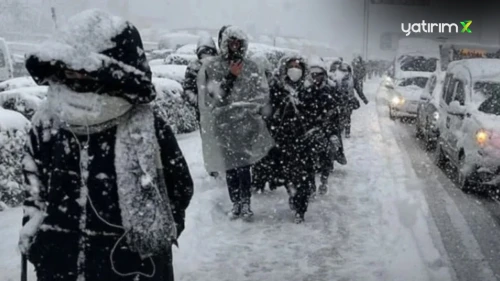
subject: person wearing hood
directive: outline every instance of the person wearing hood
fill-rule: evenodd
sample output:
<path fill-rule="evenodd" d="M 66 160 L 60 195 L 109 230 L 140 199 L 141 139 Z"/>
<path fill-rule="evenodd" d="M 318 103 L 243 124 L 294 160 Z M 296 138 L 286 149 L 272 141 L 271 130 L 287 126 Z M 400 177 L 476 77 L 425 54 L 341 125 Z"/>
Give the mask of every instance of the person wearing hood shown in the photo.
<path fill-rule="evenodd" d="M 363 60 L 361 56 L 362 55 L 356 55 L 353 60 L 352 63 L 352 71 L 354 86 L 354 88 L 358 95 L 366 105 L 367 104 L 370 103 L 364 94 L 363 87 L 363 82 L 365 78 L 366 74 L 366 64 Z"/>
<path fill-rule="evenodd" d="M 196 54 L 198 59 L 190 63 L 186 69 L 184 82 L 183 83 L 184 95 L 184 99 L 191 105 L 196 109 L 198 123 L 200 119 L 198 107 L 198 97 L 197 76 L 203 62 L 208 58 L 213 57 L 217 55 L 217 50 L 214 39 L 208 34 L 201 36 L 200 37 L 197 43 Z"/>
<path fill-rule="evenodd" d="M 263 117 L 270 113 L 269 96 L 269 86 L 263 70 L 257 63 L 247 57 L 248 39 L 246 33 L 239 28 L 231 25 L 223 31 L 220 37 L 220 55 L 204 63 L 198 74 L 199 104 L 203 154 L 205 166 L 208 172 L 218 172 L 225 171 L 229 195 L 233 208 L 229 214 L 232 219 L 241 217 L 245 219 L 251 218 L 253 214 L 251 207 L 251 176 L 250 167 L 262 159 L 268 152 L 274 144 Z"/>
<path fill-rule="evenodd" d="M 311 143 L 315 142 L 321 130 L 315 125 L 315 121 L 311 114 L 311 108 L 319 108 L 320 105 L 315 103 L 316 99 L 308 93 L 305 85 L 308 69 L 305 59 L 298 55 L 284 56 L 279 63 L 277 75 L 270 84 L 271 92 L 272 116 L 270 120 L 270 126 L 276 145 L 276 168 L 280 169 L 276 171 L 284 180 L 289 196 L 289 206 L 295 213 L 295 223 L 302 223 L 308 206 L 310 194 L 315 189 L 314 176 L 314 155 Z"/>
<path fill-rule="evenodd" d="M 175 137 L 164 116 L 152 104 L 156 94 L 138 30 L 129 22 L 98 10 L 89 10 L 76 15 L 56 34 L 54 39 L 42 44 L 39 50 L 27 56 L 26 67 L 37 84 L 48 86 L 48 97 L 33 117 L 23 162 L 26 185 L 23 225 L 20 235 L 19 248 L 34 266 L 38 281 L 122 280 L 128 281 L 145 279 L 155 281 L 174 280 L 171 249 L 184 229 L 184 215 L 193 193 L 193 182 L 187 165 Z"/>
<path fill-rule="evenodd" d="M 310 79 L 307 88 L 308 97 L 312 100 L 307 104 L 314 105 L 309 107 L 308 112 L 311 115 L 310 120 L 314 120 L 314 122 L 320 132 L 318 141 L 314 143 L 313 150 L 317 153 L 318 167 L 321 174 L 321 184 L 318 191 L 321 195 L 326 194 L 329 175 L 333 167 L 334 158 L 342 164 L 346 164 L 340 132 L 341 128 L 341 113 L 342 101 L 335 89 L 330 84 L 328 80 L 328 72 L 324 61 L 321 58 L 313 57 L 308 60 L 309 67 Z"/>
<path fill-rule="evenodd" d="M 342 118 L 343 130 L 346 138 L 350 138 L 351 128 L 351 117 L 353 110 L 356 110 L 360 108 L 360 103 L 358 99 L 355 95 L 355 86 L 353 74 L 351 66 L 346 63 L 342 63 L 336 71 L 332 74 L 332 78 L 335 82 L 337 91 L 340 95 L 344 101 L 344 106 L 342 110 Z M 362 95 L 361 98 L 365 98 Z"/>

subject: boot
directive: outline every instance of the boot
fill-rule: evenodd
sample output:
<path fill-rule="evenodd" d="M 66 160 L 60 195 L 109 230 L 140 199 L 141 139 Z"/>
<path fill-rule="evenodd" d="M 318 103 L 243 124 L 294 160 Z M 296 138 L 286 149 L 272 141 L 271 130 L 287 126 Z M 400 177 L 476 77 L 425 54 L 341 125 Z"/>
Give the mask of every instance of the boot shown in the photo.
<path fill-rule="evenodd" d="M 242 205 L 239 203 L 233 203 L 233 207 L 230 213 L 229 214 L 230 219 L 236 219 L 240 217 L 242 209 Z"/>
<path fill-rule="evenodd" d="M 241 206 L 241 212 L 240 214 L 242 218 L 251 218 L 254 214 L 251 209 L 250 207 L 250 203 L 243 203 Z"/>
<path fill-rule="evenodd" d="M 340 150 L 338 151 L 337 151 L 335 159 L 338 163 L 342 165 L 346 165 L 347 164 L 347 160 L 344 153 L 342 153 L 344 152 Z M 346 136 L 347 138 L 347 135 Z"/>
<path fill-rule="evenodd" d="M 296 209 L 293 197 L 289 197 L 289 206 L 292 211 L 296 211 L 294 210 Z"/>
<path fill-rule="evenodd" d="M 300 224 L 304 222 L 305 221 L 304 216 L 304 214 L 302 213 L 298 213 L 298 211 L 295 215 L 295 222 L 296 224 Z"/>
<path fill-rule="evenodd" d="M 350 134 L 351 132 L 350 127 L 346 127 L 345 130 L 345 138 L 350 138 Z"/>

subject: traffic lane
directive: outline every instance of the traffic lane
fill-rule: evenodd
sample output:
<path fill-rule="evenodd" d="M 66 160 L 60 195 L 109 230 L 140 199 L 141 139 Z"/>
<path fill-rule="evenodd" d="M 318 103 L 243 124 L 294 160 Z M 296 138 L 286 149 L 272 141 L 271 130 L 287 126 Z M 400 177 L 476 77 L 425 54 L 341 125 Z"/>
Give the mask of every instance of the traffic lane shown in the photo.
<path fill-rule="evenodd" d="M 406 124 L 397 121 L 392 128 L 394 134 L 397 138 L 399 145 L 405 148 L 415 172 L 426 184 L 422 187 L 433 218 L 440 234 L 443 245 L 456 272 L 458 280 L 500 280 L 500 240 L 497 236 L 500 232 L 500 204 L 496 201 L 481 195 L 467 194 L 461 191 L 449 176 L 454 174 L 450 172 L 444 172 L 434 164 L 432 152 L 427 152 L 424 148 L 424 144 L 415 138 L 415 129 L 413 124 Z"/>

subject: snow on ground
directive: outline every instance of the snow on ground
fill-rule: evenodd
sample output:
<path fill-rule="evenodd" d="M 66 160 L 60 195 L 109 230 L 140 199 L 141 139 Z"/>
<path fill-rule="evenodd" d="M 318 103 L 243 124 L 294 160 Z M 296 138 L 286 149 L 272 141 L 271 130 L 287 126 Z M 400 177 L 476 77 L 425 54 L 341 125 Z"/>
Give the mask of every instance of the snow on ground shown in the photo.
<path fill-rule="evenodd" d="M 0 107 L 0 131 L 14 130 L 26 130 L 30 127 L 30 122 L 21 114 L 15 111 L 7 110 L 4 109 Z"/>
<path fill-rule="evenodd" d="M 288 207 L 287 195 L 283 187 L 277 191 L 253 196 L 252 204 L 255 215 L 253 222 L 229 221 L 225 213 L 231 208 L 225 185 L 207 176 L 203 166 L 199 132 L 178 136 L 179 142 L 186 157 L 195 182 L 195 194 L 186 215 L 186 228 L 180 239 L 180 248 L 174 250 L 174 264 L 177 279 L 182 281 L 201 280 L 214 281 L 277 280 L 352 281 L 427 280 L 452 280 L 446 255 L 440 255 L 432 238 L 428 208 L 419 186 L 421 184 L 395 141 L 395 137 L 382 128 L 384 120 L 379 120 L 374 99 L 374 93 L 380 81 L 373 81 L 365 86 L 372 99 L 370 104 L 354 113 L 352 138 L 345 141 L 348 165 L 339 167 L 332 176 L 328 194 L 311 202 L 304 225 L 293 224 L 293 215 Z M 0 272 L 7 273 L 7 280 L 16 280 L 19 275 L 19 256 L 15 249 L 21 220 L 21 210 L 17 208 L 0 213 Z"/>
<path fill-rule="evenodd" d="M 19 88 L 29 87 L 33 87 L 37 86 L 37 85 L 34 80 L 30 77 L 18 77 L 11 79 L 7 80 L 0 83 L 0 92 L 2 91 L 6 91 Z"/>

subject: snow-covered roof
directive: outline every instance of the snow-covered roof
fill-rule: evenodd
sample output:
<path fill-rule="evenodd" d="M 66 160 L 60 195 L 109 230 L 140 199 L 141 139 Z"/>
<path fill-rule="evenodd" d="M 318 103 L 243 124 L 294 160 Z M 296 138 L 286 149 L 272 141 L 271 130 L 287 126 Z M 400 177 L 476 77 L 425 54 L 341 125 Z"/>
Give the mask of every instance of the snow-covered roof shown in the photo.
<path fill-rule="evenodd" d="M 185 74 L 187 67 L 188 66 L 182 65 L 157 65 L 151 67 L 152 72 L 154 77 L 161 78 L 166 78 L 174 80 L 180 83 L 184 80 Z"/>
<path fill-rule="evenodd" d="M 475 58 L 471 59 L 468 59 L 451 62 L 448 67 L 450 70 L 457 66 L 462 66 L 469 70 L 471 76 L 473 81 L 491 81 L 500 82 L 500 59 L 482 58 Z"/>
<path fill-rule="evenodd" d="M 0 83 L 0 92 L 19 88 L 28 87 L 34 87 L 38 85 L 35 82 L 32 78 L 27 76 L 28 77 L 19 77 L 11 79 L 5 81 Z"/>
<path fill-rule="evenodd" d="M 21 114 L 17 112 L 9 110 L 6 110 L 0 107 L 0 131 L 13 130 L 26 130 L 26 132 L 28 127 L 29 129 L 30 123 L 28 119 L 27 119 Z"/>

